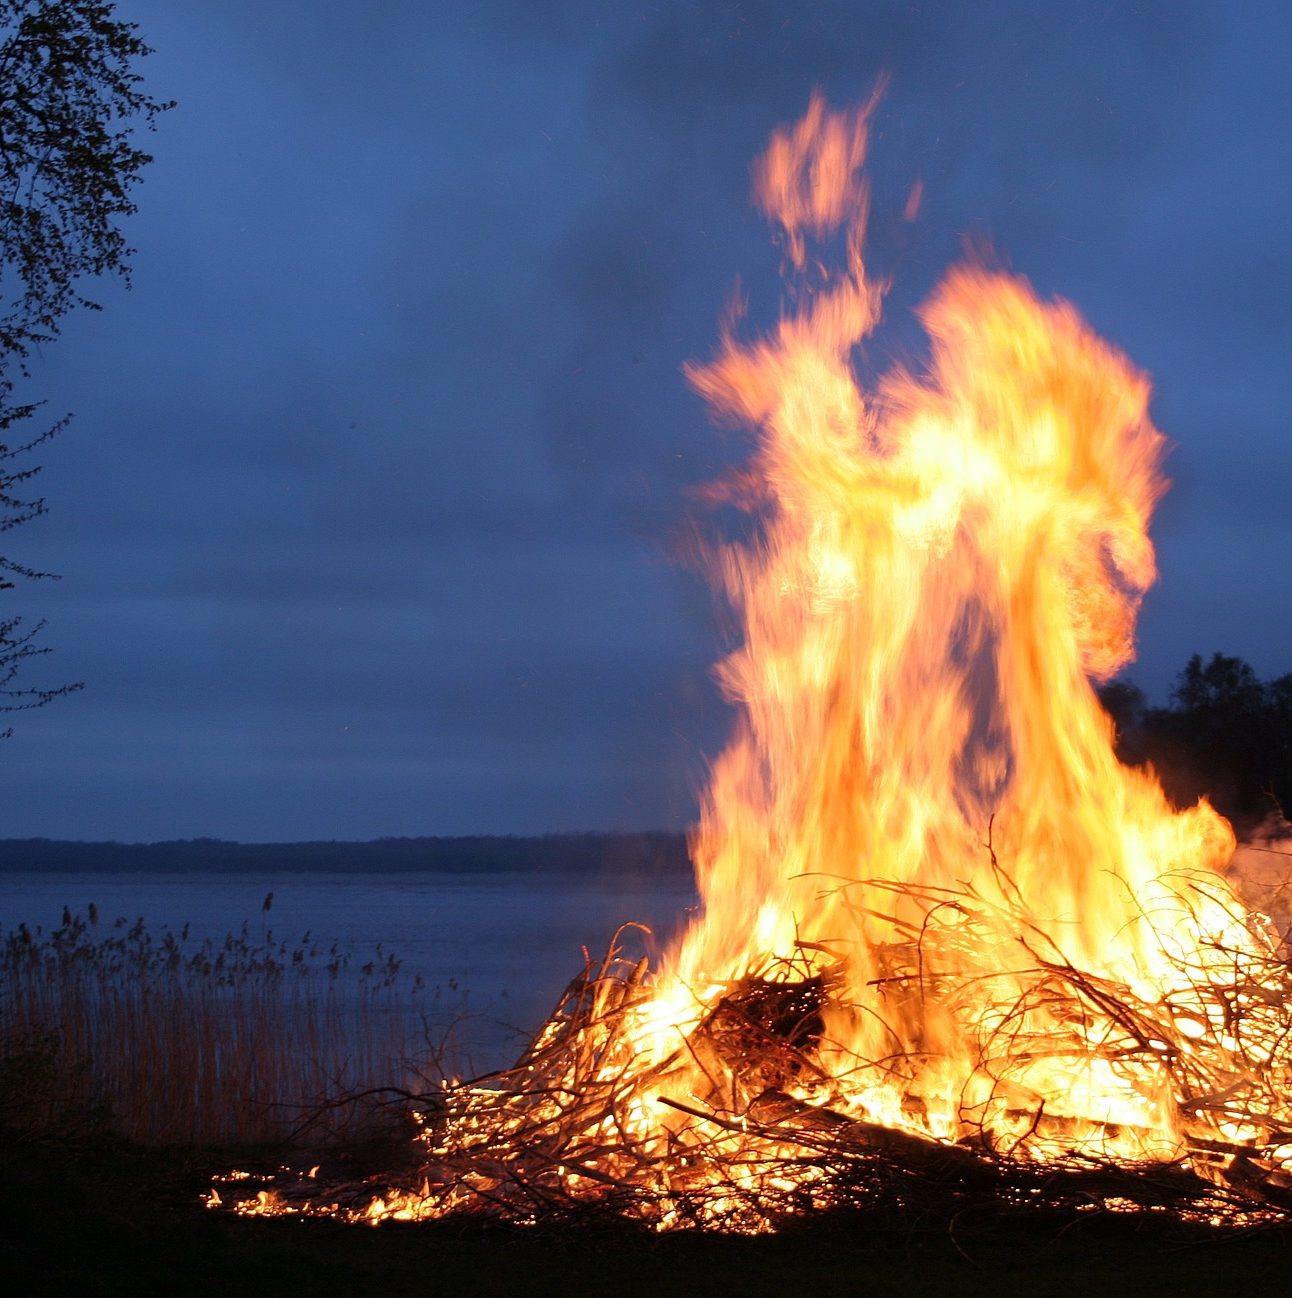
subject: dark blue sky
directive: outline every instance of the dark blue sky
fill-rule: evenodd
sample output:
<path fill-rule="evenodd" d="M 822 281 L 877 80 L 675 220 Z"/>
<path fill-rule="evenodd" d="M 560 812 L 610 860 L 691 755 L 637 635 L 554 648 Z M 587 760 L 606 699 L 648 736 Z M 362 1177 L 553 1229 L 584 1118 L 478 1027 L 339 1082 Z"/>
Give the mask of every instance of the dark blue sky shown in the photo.
<path fill-rule="evenodd" d="M 1159 699 L 1192 651 L 1239 653 L 1265 677 L 1292 670 L 1292 274 L 1287 214 L 1292 206 L 1292 7 L 1280 2 L 982 2 L 448 3 L 357 0 L 120 0 L 157 52 L 143 67 L 152 93 L 180 101 L 163 120 L 129 236 L 138 249 L 133 291 L 104 290 L 105 313 L 77 317 L 37 364 L 32 391 L 77 419 L 43 457 L 52 516 L 12 537 L 13 557 L 63 572 L 63 582 L 6 596 L 16 610 L 49 618 L 46 679 L 84 679 L 85 692 L 22 719 L 0 754 L 8 766 L 0 836 L 283 839 L 684 825 L 727 722 L 707 671 L 724 644 L 718 611 L 697 577 L 668 559 L 685 492 L 741 453 L 740 438 L 711 430 L 679 367 L 712 351 L 718 319 L 739 278 L 755 325 L 775 319 L 777 255 L 749 201 L 749 164 L 774 126 L 799 116 L 817 84 L 836 106 L 862 99 L 883 68 L 892 75 L 873 144 L 875 260 L 897 280 L 875 355 L 918 347 L 909 314 L 970 235 L 1048 294 L 1063 294 L 1154 378 L 1156 420 L 1176 443 L 1156 530 L 1162 579 L 1146 602 L 1134 679 Z M 907 226 L 900 207 L 916 177 L 925 185 L 921 219 Z"/>

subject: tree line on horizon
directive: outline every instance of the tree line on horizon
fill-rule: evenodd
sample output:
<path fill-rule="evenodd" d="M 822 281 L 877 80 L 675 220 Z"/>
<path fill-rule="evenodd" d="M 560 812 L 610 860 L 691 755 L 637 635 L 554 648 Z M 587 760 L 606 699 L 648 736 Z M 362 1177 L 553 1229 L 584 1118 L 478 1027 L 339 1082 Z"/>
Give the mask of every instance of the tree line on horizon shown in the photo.
<path fill-rule="evenodd" d="M 1128 765 L 1152 765 L 1168 797 L 1178 806 L 1190 806 L 1203 796 L 1242 833 L 1252 830 L 1274 814 L 1292 818 L 1292 672 L 1263 682 L 1245 660 L 1215 652 L 1208 662 L 1195 653 L 1177 677 L 1165 706 L 1151 706 L 1142 690 L 1127 680 L 1115 680 L 1100 687 L 1097 694 L 1115 724 L 1117 756 Z"/>
<path fill-rule="evenodd" d="M 191 873 L 257 876 L 291 872 L 362 873 L 443 872 L 477 874 L 516 873 L 528 874 L 567 873 L 622 879 L 688 872 L 691 866 L 683 833 L 648 832 L 559 833 L 526 837 L 486 835 L 444 837 L 384 838 L 366 842 L 322 841 L 287 843 L 241 843 L 209 838 L 149 843 L 63 841 L 45 838 L 0 840 L 0 872 Z"/>

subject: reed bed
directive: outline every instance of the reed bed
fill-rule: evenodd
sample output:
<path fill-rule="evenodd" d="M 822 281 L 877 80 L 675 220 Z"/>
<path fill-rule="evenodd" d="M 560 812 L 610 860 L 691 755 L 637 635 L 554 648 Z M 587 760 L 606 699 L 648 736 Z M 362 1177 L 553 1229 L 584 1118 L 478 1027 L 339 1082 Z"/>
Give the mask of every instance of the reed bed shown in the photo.
<path fill-rule="evenodd" d="M 252 1144 L 289 1140 L 312 1116 L 328 1115 L 322 1126 L 334 1132 L 361 1119 L 360 1106 L 343 1103 L 348 1098 L 407 1083 L 414 1070 L 407 1061 L 416 1048 L 421 1070 L 434 1055 L 425 1049 L 424 985 L 403 975 L 398 958 L 380 948 L 363 962 L 335 946 L 321 946 L 307 934 L 298 942 L 279 941 L 267 927 L 254 936 L 249 922 L 221 940 L 192 938 L 188 924 L 178 932 L 120 919 L 102 925 L 93 905 L 84 916 L 64 911 L 62 925 L 48 932 L 21 924 L 0 934 L 0 1122 L 11 1131 L 47 1134 L 97 1128 L 139 1143 L 155 1145 Z"/>

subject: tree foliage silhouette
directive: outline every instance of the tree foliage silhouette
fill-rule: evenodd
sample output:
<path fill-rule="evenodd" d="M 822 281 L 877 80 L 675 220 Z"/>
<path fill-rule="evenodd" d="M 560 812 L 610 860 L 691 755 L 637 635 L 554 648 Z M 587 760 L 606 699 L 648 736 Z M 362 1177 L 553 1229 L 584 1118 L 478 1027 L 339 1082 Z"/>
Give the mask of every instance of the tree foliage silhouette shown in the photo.
<path fill-rule="evenodd" d="M 116 19 L 113 5 L 96 0 L 0 0 L 0 534 L 9 532 L 46 512 L 45 500 L 33 488 L 40 467 L 29 462 L 32 451 L 67 425 L 66 416 L 35 432 L 28 429 L 44 403 L 14 399 L 19 381 L 30 378 L 28 364 L 35 349 L 57 339 L 64 316 L 77 307 L 100 309 L 81 289 L 87 281 L 111 275 L 128 281 L 132 253 L 119 224 L 137 209 L 132 194 L 151 156 L 133 143 L 138 129 L 153 129 L 158 115 L 173 106 L 148 96 L 135 66 L 151 49 L 138 38 L 136 25 Z M 0 712 L 40 707 L 80 685 L 21 689 L 15 679 L 30 659 L 49 651 L 37 642 L 44 623 L 28 627 L 19 615 L 0 616 Z M 43 580 L 55 575 L 24 564 L 0 553 L 0 594 L 13 589 L 16 579 Z"/>
<path fill-rule="evenodd" d="M 1273 812 L 1292 813 L 1292 672 L 1263 683 L 1245 660 L 1215 652 L 1208 662 L 1195 653 L 1177 678 L 1167 708 L 1149 708 L 1142 693 L 1128 682 L 1111 682 L 1099 694 L 1116 727 L 1119 756 L 1133 764 L 1151 763 L 1160 776 L 1164 789 L 1177 805 L 1189 805 L 1203 796 L 1243 829 L 1253 826 Z"/>

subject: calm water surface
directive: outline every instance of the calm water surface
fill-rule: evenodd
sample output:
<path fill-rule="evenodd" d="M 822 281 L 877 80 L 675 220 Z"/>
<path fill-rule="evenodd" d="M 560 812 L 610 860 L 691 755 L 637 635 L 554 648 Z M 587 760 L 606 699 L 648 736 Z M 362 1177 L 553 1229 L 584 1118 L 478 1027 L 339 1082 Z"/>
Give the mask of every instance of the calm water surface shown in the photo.
<path fill-rule="evenodd" d="M 365 961 L 396 955 L 409 988 L 419 975 L 427 987 L 419 999 L 435 1032 L 452 1028 L 462 1068 L 479 1072 L 508 1062 L 547 1015 L 571 978 L 583 967 L 583 947 L 600 956 L 620 923 L 633 920 L 651 927 L 660 945 L 682 925 L 696 898 L 689 879 L 625 880 L 554 874 L 277 875 L 270 877 L 135 874 L 41 874 L 0 875 L 0 929 L 9 930 L 21 922 L 48 930 L 59 925 L 65 907 L 85 915 L 91 902 L 98 908 L 100 930 L 119 916 L 132 923 L 141 917 L 152 931 L 190 924 L 192 940 L 219 939 L 247 924 L 250 939 L 298 944 L 305 934 L 326 951 L 334 942 L 351 956 L 352 975 Z M 632 934 L 634 954 L 646 953 L 651 941 Z"/>

